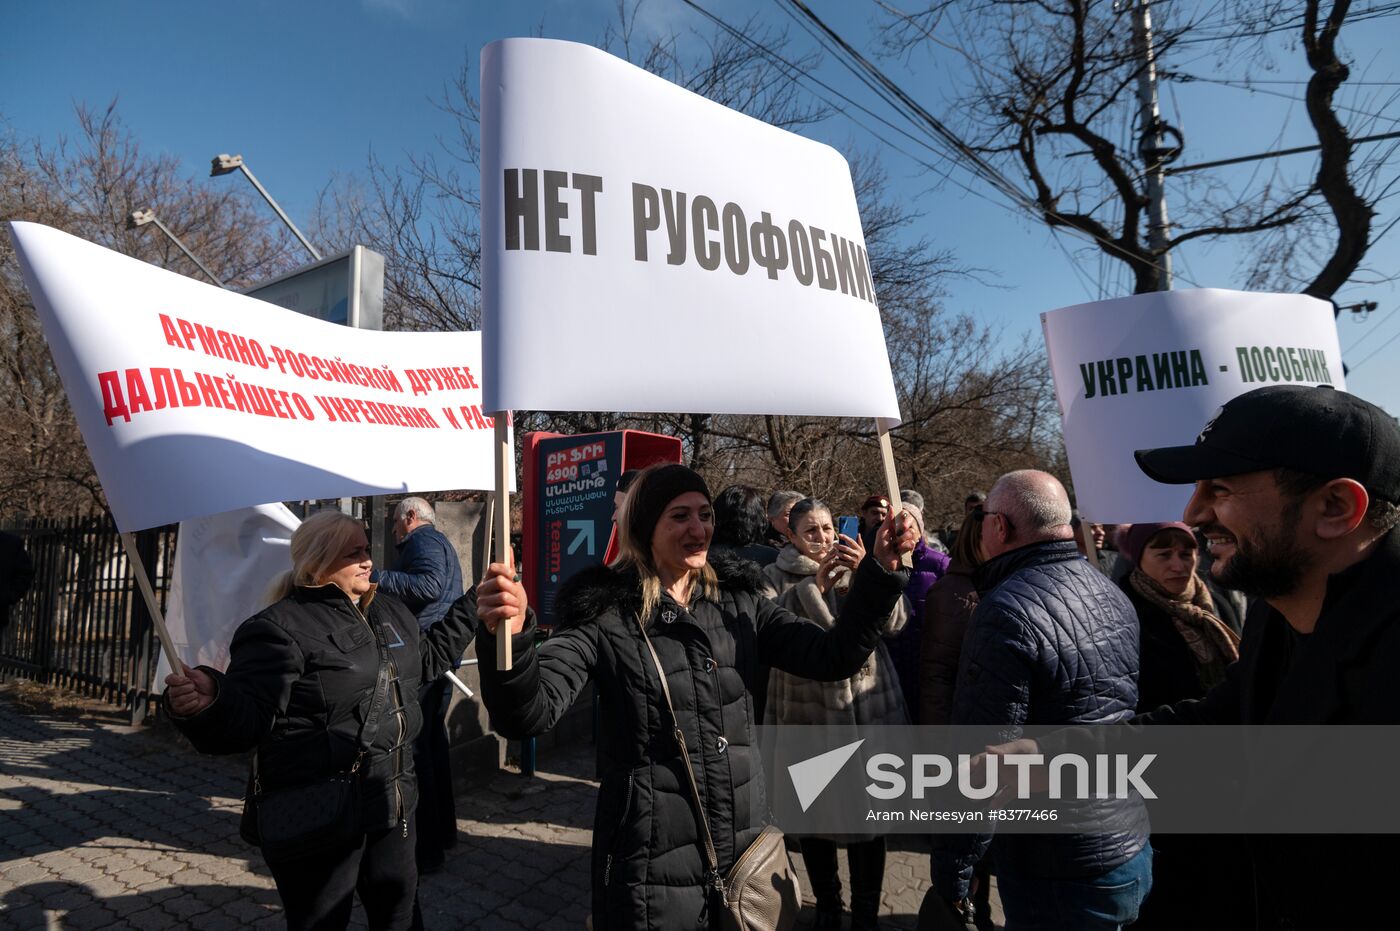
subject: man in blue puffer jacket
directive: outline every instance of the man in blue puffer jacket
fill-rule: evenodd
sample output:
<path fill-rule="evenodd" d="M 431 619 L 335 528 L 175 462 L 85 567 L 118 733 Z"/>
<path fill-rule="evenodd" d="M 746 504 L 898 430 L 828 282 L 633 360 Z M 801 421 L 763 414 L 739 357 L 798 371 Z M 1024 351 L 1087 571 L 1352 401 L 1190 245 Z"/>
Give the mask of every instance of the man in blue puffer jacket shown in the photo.
<path fill-rule="evenodd" d="M 430 503 L 419 497 L 408 497 L 399 502 L 394 513 L 393 533 L 398 549 L 398 569 L 377 572 L 372 578 L 381 590 L 399 598 L 413 613 L 424 631 L 446 616 L 451 605 L 464 594 L 461 566 L 457 552 L 447 538 L 434 526 L 435 513 Z M 417 831 L 417 858 L 420 875 L 431 874 L 443 867 L 445 851 L 455 845 L 457 832 L 450 763 L 450 745 L 445 720 L 451 696 L 451 685 L 445 676 L 422 684 L 419 700 L 425 722 L 413 750 L 420 791 Z"/>
<path fill-rule="evenodd" d="M 413 613 L 424 630 L 447 615 L 448 608 L 464 593 L 459 557 L 452 545 L 434 525 L 435 515 L 431 504 L 419 497 L 408 497 L 399 502 L 394 513 L 393 534 L 398 548 L 397 569 L 377 571 L 373 578 L 380 590 L 397 596 Z"/>
<path fill-rule="evenodd" d="M 996 482 L 982 508 L 982 544 L 985 560 L 973 576 L 981 599 L 968 627 L 961 654 L 952 719 L 954 725 L 994 725 L 1011 732 L 1023 725 L 1118 722 L 1131 718 L 1137 700 L 1138 624 L 1136 613 L 1120 589 L 1079 555 L 1071 529 L 1071 506 L 1063 486 L 1050 474 L 1027 470 L 1008 473 Z M 1008 928 L 1116 929 L 1134 920 L 1151 884 L 1151 854 L 1144 835 L 1129 833 L 1090 834 L 1005 834 L 991 847 Z M 933 891 L 923 911 L 950 907 L 964 915 L 972 868 L 991 841 L 991 835 L 935 835 Z M 932 914 L 921 914 L 921 925 L 934 926 Z"/>

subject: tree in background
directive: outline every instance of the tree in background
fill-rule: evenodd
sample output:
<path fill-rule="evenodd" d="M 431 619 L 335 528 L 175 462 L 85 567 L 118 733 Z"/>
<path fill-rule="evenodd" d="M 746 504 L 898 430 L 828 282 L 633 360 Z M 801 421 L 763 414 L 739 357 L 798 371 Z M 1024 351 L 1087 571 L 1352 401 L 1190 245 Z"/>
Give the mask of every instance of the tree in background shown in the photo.
<path fill-rule="evenodd" d="M 918 487 L 928 499 L 931 519 L 959 517 L 967 490 L 986 487 L 999 472 L 1023 466 L 1056 467 L 1059 448 L 1047 367 L 1037 344 L 1000 348 L 997 334 L 941 306 L 943 281 L 976 272 L 960 266 L 952 253 L 909 236 L 916 215 L 890 194 L 885 173 L 876 157 L 852 157 L 853 176 L 904 421 L 892 434 L 902 482 Z M 410 153 L 408 169 L 396 172 L 372 157 L 366 185 L 338 184 L 322 193 L 319 223 L 324 238 L 344 247 L 357 240 L 387 256 L 385 326 L 412 329 L 478 329 L 480 321 L 479 113 L 469 87 L 469 64 L 450 81 L 438 106 L 445 124 L 436 152 Z M 792 487 L 838 502 L 857 501 L 884 484 L 873 422 L 824 418 L 718 415 L 702 413 L 632 414 L 625 412 L 516 412 L 518 429 L 581 433 L 633 428 L 681 436 L 687 460 L 717 488 L 739 481 L 765 488 Z M 779 54 L 800 71 L 816 68 L 818 55 L 793 53 L 787 35 L 752 17 L 732 33 L 640 36 L 635 28 L 637 5 L 621 3 L 616 22 L 599 43 L 609 51 L 698 94 L 776 126 L 798 131 L 825 118 L 830 111 L 801 90 L 770 56 Z M 781 380 L 789 363 L 778 345 L 771 352 L 773 380 Z M 832 338 L 831 377 L 841 378 L 840 344 Z"/>
<path fill-rule="evenodd" d="M 1160 289 L 1163 255 L 1191 241 L 1248 236 L 1252 264 L 1244 271 L 1246 288 L 1291 288 L 1329 299 L 1361 268 L 1370 242 L 1375 209 L 1393 185 L 1395 146 L 1357 147 L 1352 140 L 1373 126 L 1336 97 L 1350 73 L 1337 44 L 1343 25 L 1397 12 L 1391 7 L 1352 12 L 1349 0 L 1229 0 L 1214 4 L 1152 3 L 1154 59 L 1163 79 L 1198 80 L 1182 70 L 1193 61 L 1208 59 L 1266 70 L 1269 38 L 1299 42 L 1312 75 L 1306 89 L 1306 110 L 1321 149 L 1317 173 L 1301 177 L 1276 161 L 1257 163 L 1261 169 L 1243 186 L 1229 185 L 1207 170 L 1170 177 L 1171 227 L 1165 245 L 1153 248 L 1147 234 L 1148 193 L 1139 140 L 1146 129 L 1138 118 L 1137 80 L 1146 65 L 1132 26 L 1133 9 L 1145 0 L 992 0 L 974 5 L 937 0 L 912 13 L 878 0 L 884 11 L 883 50 L 896 56 L 936 45 L 959 56 L 968 76 L 953 109 L 963 116 L 966 152 L 950 146 L 950 158 L 972 165 L 980 158 L 992 173 L 1007 172 L 1003 193 L 1053 229 L 1071 229 L 1090 239 L 1104 257 L 1126 265 L 1136 294 Z M 1239 155 L 1266 149 L 1271 140 L 1258 139 Z"/>
<path fill-rule="evenodd" d="M 892 434 L 902 482 L 925 493 L 931 521 L 960 515 L 962 497 L 1008 468 L 1056 465 L 1059 450 L 1043 353 L 1028 342 L 1004 349 L 995 333 L 943 308 L 941 285 L 952 276 L 972 274 L 950 254 L 908 234 L 915 216 L 890 194 L 879 161 L 864 155 L 852 159 L 854 179 L 904 421 Z M 210 186 L 186 174 L 174 159 L 145 155 L 109 106 L 104 111 L 78 108 L 78 135 L 49 147 L 10 144 L 3 150 L 0 203 L 8 217 L 36 220 L 177 272 L 199 275 L 163 236 L 125 228 L 130 211 L 147 206 L 230 286 L 244 286 L 294 268 L 302 258 L 294 241 L 237 186 Z M 445 130 L 437 151 L 412 154 L 402 172 L 371 156 L 365 182 L 337 178 L 323 191 L 313 229 L 328 252 L 359 242 L 386 255 L 385 324 L 388 329 L 451 330 L 479 328 L 480 252 L 478 111 L 463 70 L 448 84 L 441 102 Z M 884 484 L 872 422 L 818 418 L 604 412 L 516 412 L 519 429 L 577 433 L 636 428 L 681 436 L 688 460 L 717 486 L 741 480 L 764 488 L 793 487 L 851 505 Z M 0 351 L 5 352 L 0 395 L 22 414 L 0 428 L 0 513 L 67 514 L 102 506 L 102 495 L 38 327 L 8 242 L 0 256 Z M 674 82 L 774 125 L 799 129 L 825 117 L 825 109 L 804 96 L 760 48 L 785 51 L 787 36 L 751 19 L 740 37 L 722 32 L 684 42 L 676 35 L 639 40 L 632 27 L 636 7 L 625 7 L 603 44 Z M 774 380 L 785 377 L 781 345 L 772 348 Z M 842 373 L 839 340 L 832 337 L 832 378 Z M 786 54 L 802 68 L 814 67 L 816 58 Z"/>
<path fill-rule="evenodd" d="M 271 276 L 294 264 L 294 245 L 280 228 L 262 217 L 242 194 L 196 184 L 173 158 L 145 154 L 121 122 L 114 103 L 101 110 L 77 106 L 77 135 L 48 146 L 23 144 L 9 137 L 0 142 L 0 217 L 42 223 L 150 263 L 199 278 L 200 274 L 175 246 L 154 231 L 128 230 L 126 220 L 132 211 L 147 207 L 220 277 L 233 287 Z M 0 515 L 68 516 L 103 509 L 106 503 L 44 338 L 8 235 L 0 238 L 0 405 L 9 415 L 0 419 Z"/>

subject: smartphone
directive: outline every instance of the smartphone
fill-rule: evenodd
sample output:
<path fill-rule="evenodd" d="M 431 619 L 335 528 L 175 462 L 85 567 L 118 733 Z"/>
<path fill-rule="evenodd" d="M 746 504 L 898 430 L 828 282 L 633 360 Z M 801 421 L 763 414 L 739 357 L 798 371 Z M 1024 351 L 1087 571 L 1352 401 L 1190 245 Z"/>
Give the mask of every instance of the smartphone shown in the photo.
<path fill-rule="evenodd" d="M 838 534 L 846 536 L 852 539 L 857 539 L 859 536 L 859 519 L 855 516 L 840 516 L 838 523 Z"/>

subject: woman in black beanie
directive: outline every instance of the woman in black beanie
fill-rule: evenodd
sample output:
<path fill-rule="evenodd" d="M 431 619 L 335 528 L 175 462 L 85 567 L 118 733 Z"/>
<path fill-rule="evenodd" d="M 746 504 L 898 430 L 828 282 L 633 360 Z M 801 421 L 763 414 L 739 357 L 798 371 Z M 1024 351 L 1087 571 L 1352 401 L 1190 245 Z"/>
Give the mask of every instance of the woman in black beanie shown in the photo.
<path fill-rule="evenodd" d="M 618 562 L 577 574 L 560 592 L 556 606 L 559 629 L 537 648 L 522 591 L 514 593 L 523 611 L 513 621 L 515 664 L 508 672 L 481 665 L 484 698 L 496 731 L 513 738 L 547 732 L 592 679 L 601 703 L 598 741 L 601 784 L 592 835 L 593 929 L 693 929 L 717 927 L 721 908 L 706 881 L 706 856 L 671 717 L 642 628 L 657 652 L 704 803 L 722 876 L 763 829 L 753 816 L 752 793 L 761 792 L 762 771 L 753 735 L 752 690 L 759 666 L 770 665 L 807 678 L 833 680 L 850 676 L 864 664 L 907 580 L 899 554 L 913 550 L 917 533 L 892 517 L 880 528 L 873 551 L 859 567 L 839 620 L 830 630 L 801 619 L 762 596 L 762 578 L 750 562 L 709 550 L 714 527 L 709 490 L 698 473 L 673 463 L 645 469 L 631 488 L 622 527 Z M 495 620 L 482 622 L 482 656 L 494 650 Z"/>

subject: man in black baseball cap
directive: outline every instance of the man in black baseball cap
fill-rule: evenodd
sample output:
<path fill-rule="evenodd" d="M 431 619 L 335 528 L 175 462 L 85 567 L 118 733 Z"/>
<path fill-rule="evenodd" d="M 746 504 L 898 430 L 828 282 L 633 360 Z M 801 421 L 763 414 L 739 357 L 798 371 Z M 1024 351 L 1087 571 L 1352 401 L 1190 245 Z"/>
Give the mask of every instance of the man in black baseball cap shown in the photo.
<path fill-rule="evenodd" d="M 1258 598 L 1246 619 L 1239 660 L 1203 699 L 1165 707 L 1136 719 L 1143 724 L 1400 724 L 1400 560 L 1400 443 L 1400 425 L 1377 406 L 1333 388 L 1283 385 L 1261 388 L 1234 398 L 1217 411 L 1191 445 L 1136 451 L 1137 462 L 1146 474 L 1159 482 L 1197 485 L 1182 519 L 1204 532 L 1215 560 L 1211 571 L 1218 581 Z M 1376 835 L 1310 836 L 1274 835 L 1252 844 L 1262 921 L 1273 911 L 1286 928 L 1353 927 L 1382 904 L 1400 860 L 1396 838 Z"/>
<path fill-rule="evenodd" d="M 1270 386 L 1239 395 L 1217 411 L 1191 445 L 1136 451 L 1137 463 L 1149 477 L 1164 483 L 1197 485 L 1182 519 L 1205 533 L 1215 559 L 1211 573 L 1222 583 L 1258 597 L 1246 619 L 1238 660 L 1204 698 L 1176 703 L 1136 717 L 1133 724 L 1299 725 L 1303 724 L 1400 725 L 1400 550 L 1400 425 L 1382 410 L 1357 397 L 1326 387 Z M 1389 891 L 1400 865 L 1400 842 L 1386 835 L 1275 835 L 1250 840 L 1257 889 L 1258 928 L 1357 928 L 1389 903 Z M 1097 752 L 1113 740 L 1104 730 L 1073 729 L 989 748 L 992 754 Z M 1181 890 L 1208 916 L 1230 890 Z M 1259 773 L 1260 781 L 1286 783 L 1287 772 Z"/>
<path fill-rule="evenodd" d="M 1264 599 L 1284 616 L 1295 631 L 1305 637 L 1317 627 L 1331 576 L 1374 555 L 1382 538 L 1400 516 L 1400 426 L 1381 409 L 1357 397 L 1331 388 L 1283 385 L 1257 389 L 1230 400 L 1205 425 L 1193 445 L 1140 450 L 1134 454 L 1144 473 L 1161 483 L 1198 485 L 1183 518 L 1206 534 L 1214 560 L 1212 573 L 1220 583 Z"/>

